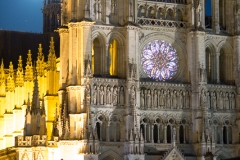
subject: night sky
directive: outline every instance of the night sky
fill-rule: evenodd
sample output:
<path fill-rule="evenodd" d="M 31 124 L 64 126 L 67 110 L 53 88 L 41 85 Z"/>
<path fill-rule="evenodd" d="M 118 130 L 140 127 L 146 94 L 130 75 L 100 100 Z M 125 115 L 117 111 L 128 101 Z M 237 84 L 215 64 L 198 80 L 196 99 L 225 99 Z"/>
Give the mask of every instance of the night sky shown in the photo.
<path fill-rule="evenodd" d="M 34 32 L 42 33 L 42 13 L 41 8 L 43 8 L 43 0 L 1 0 L 0 5 L 0 29 L 5 30 L 21 31 Z M 206 15 L 210 16 L 211 14 L 211 1 L 207 0 L 206 5 Z"/>
<path fill-rule="evenodd" d="M 43 8 L 43 0 L 1 0 L 0 5 L 0 29 L 5 30 L 23 31 L 32 32 L 42 32 L 42 13 L 41 8 Z"/>

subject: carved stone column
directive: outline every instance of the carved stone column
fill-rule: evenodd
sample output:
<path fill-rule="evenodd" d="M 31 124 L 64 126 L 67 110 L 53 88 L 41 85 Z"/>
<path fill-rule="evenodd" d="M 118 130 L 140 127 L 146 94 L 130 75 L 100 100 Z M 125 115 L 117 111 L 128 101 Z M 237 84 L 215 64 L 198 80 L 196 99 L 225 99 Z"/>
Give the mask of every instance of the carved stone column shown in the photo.
<path fill-rule="evenodd" d="M 167 125 L 165 123 L 164 130 L 164 143 L 167 143 Z"/>
<path fill-rule="evenodd" d="M 154 124 L 151 124 L 151 143 L 154 143 Z"/>
<path fill-rule="evenodd" d="M 220 52 L 217 52 L 216 55 L 216 67 L 215 65 L 216 71 L 216 82 L 219 83 L 220 83 L 220 66 L 219 65 L 220 61 L 219 63 L 220 57 Z"/>

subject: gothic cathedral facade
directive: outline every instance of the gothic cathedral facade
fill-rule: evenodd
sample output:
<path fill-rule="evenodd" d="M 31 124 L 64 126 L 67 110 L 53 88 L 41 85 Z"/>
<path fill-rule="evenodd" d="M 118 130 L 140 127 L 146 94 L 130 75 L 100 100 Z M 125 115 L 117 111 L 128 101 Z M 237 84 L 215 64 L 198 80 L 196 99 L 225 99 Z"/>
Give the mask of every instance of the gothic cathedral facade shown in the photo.
<path fill-rule="evenodd" d="M 79 0 L 45 0 L 43 12 L 44 16 L 44 32 L 52 32 L 55 28 L 60 37 L 60 58 L 55 57 L 53 38 L 51 39 L 48 60 L 44 61 L 41 45 L 39 45 L 38 58 L 34 66 L 29 51 L 25 70 L 20 56 L 18 67 L 15 71 L 11 63 L 8 69 L 0 68 L 0 128 L 0 143 L 2 150 L 0 154 L 0 159 L 15 158 L 21 160 L 38 160 L 42 159 L 55 160 L 71 160 L 75 159 L 90 160 L 149 160 L 156 159 L 171 160 L 175 159 L 184 160 L 219 160 L 240 157 L 240 24 L 240 0 Z"/>

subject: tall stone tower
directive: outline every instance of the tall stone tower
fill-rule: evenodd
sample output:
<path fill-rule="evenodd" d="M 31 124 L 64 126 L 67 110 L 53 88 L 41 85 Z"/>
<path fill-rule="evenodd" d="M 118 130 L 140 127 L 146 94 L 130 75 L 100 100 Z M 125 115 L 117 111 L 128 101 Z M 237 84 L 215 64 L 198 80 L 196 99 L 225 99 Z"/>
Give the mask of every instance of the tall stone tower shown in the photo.
<path fill-rule="evenodd" d="M 64 18 L 62 14 L 62 9 L 64 5 L 63 4 L 63 0 L 44 0 L 44 6 L 42 10 L 43 14 L 43 33 L 50 33 L 55 31 L 58 27 L 62 26 L 63 18 Z"/>

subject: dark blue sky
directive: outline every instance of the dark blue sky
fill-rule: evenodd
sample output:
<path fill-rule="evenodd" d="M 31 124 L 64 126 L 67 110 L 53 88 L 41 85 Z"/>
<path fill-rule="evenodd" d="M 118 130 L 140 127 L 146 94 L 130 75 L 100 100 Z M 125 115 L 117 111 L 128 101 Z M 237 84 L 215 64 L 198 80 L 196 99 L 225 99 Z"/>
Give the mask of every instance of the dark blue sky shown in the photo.
<path fill-rule="evenodd" d="M 0 5 L 0 29 L 5 30 L 23 31 L 34 32 L 42 32 L 42 13 L 41 8 L 43 8 L 43 0 L 1 0 Z"/>

